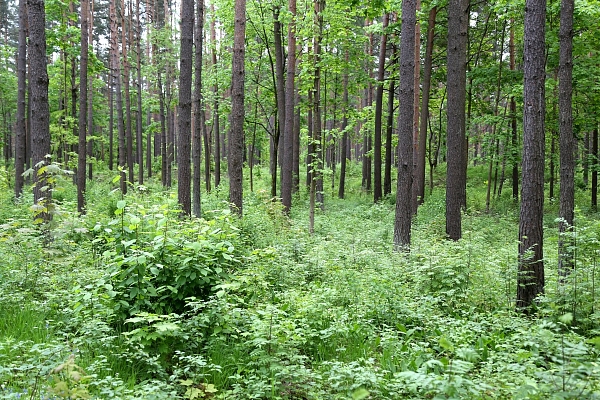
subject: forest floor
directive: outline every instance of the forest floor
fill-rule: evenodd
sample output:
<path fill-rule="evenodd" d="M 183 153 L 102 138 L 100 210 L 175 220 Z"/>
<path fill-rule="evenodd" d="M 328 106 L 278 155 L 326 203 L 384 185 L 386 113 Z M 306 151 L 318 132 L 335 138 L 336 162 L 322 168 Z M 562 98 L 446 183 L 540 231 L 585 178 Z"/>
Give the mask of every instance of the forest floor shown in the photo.
<path fill-rule="evenodd" d="M 51 225 L 43 228 L 32 224 L 30 193 L 15 205 L 8 181 L 0 183 L 0 399 L 47 399 L 70 398 L 128 399 L 578 399 L 600 398 L 600 320 L 596 266 L 600 248 L 600 225 L 596 215 L 581 205 L 577 212 L 576 269 L 564 282 L 557 281 L 557 246 L 556 201 L 546 201 L 545 236 L 546 294 L 538 300 L 536 315 L 528 317 L 515 313 L 517 261 L 518 210 L 506 189 L 486 214 L 484 170 L 470 169 L 467 210 L 463 215 L 463 239 L 456 242 L 445 239 L 444 192 L 436 187 L 414 219 L 410 254 L 393 251 L 394 195 L 374 206 L 371 195 L 360 189 L 359 172 L 351 170 L 346 200 L 338 200 L 333 189 L 326 189 L 324 211 L 317 210 L 314 235 L 308 233 L 308 199 L 304 191 L 295 198 L 291 217 L 283 216 L 281 206 L 264 189 L 268 173 L 263 170 L 254 193 L 245 188 L 244 218 L 239 219 L 228 213 L 226 186 L 202 195 L 203 219 L 182 220 L 177 216 L 175 190 L 164 191 L 155 180 L 123 197 L 112 185 L 112 174 L 100 173 L 88 186 L 88 214 L 80 217 L 75 213 L 76 194 L 68 177 L 59 177 L 53 194 L 58 208 Z M 583 205 L 588 194 L 580 190 L 577 201 Z"/>

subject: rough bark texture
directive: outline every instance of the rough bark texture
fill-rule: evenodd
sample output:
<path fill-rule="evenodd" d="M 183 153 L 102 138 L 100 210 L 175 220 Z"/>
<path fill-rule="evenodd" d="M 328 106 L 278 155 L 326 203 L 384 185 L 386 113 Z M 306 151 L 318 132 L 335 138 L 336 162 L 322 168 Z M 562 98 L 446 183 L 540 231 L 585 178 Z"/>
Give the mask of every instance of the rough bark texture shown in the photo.
<path fill-rule="evenodd" d="M 421 40 L 420 24 L 418 21 L 415 26 L 415 49 L 414 53 L 415 63 L 415 69 L 413 81 L 414 88 L 413 117 L 413 183 L 411 193 L 411 205 L 413 214 L 416 214 L 419 203 L 418 200 L 418 192 L 417 187 L 419 185 L 414 183 L 419 178 L 417 177 L 420 146 L 419 123 L 420 83 L 420 54 Z M 421 0 L 417 0 L 416 8 L 419 13 L 421 9 Z"/>
<path fill-rule="evenodd" d="M 447 81 L 447 167 L 446 198 L 446 235 L 453 240 L 459 240 L 462 234 L 461 223 L 461 208 L 465 183 L 463 174 L 464 166 L 465 122 L 466 59 L 467 49 L 467 30 L 469 19 L 468 9 L 470 0 L 450 0 L 448 7 L 448 47 L 447 66 L 448 70 Z"/>
<path fill-rule="evenodd" d="M 399 251 L 408 251 L 410 247 L 412 209 L 411 200 L 413 173 L 413 142 L 414 82 L 415 59 L 414 54 L 415 48 L 416 0 L 402 0 L 402 7 L 401 49 L 400 58 L 400 88 L 398 126 L 399 141 L 398 164 L 398 172 L 394 232 L 394 248 Z"/>
<path fill-rule="evenodd" d="M 25 170 L 26 132 L 26 89 L 27 85 L 26 78 L 26 39 L 27 19 L 26 0 L 19 0 L 19 35 L 17 65 L 17 78 L 18 82 L 17 107 L 15 142 L 15 198 L 19 198 L 22 194 L 24 183 L 24 179 L 23 174 Z"/>
<path fill-rule="evenodd" d="M 27 0 L 28 23 L 29 29 L 29 54 L 30 80 L 31 120 L 32 143 L 31 148 L 34 173 L 33 177 L 34 185 L 34 204 L 44 208 L 36 217 L 48 222 L 51 218 L 50 206 L 52 193 L 48 185 L 46 173 L 39 173 L 39 169 L 49 161 L 45 158 L 50 152 L 49 108 L 48 99 L 48 82 L 45 26 L 45 9 L 43 0 Z"/>
<path fill-rule="evenodd" d="M 232 205 L 232 211 L 241 216 L 243 212 L 242 204 L 243 190 L 243 171 L 242 171 L 244 139 L 244 119 L 245 115 L 244 106 L 244 86 L 245 68 L 244 64 L 245 54 L 246 0 L 235 0 L 234 44 L 233 49 L 232 76 L 232 82 L 231 87 L 232 99 L 229 143 L 228 166 L 228 170 L 230 183 L 229 200 Z"/>
<path fill-rule="evenodd" d="M 136 33 L 135 37 L 136 55 L 136 87 L 137 91 L 136 96 L 137 109 L 136 116 L 136 132 L 138 172 L 138 182 L 141 186 L 144 182 L 144 152 L 142 126 L 142 87 L 141 64 L 141 39 L 142 30 L 141 32 L 140 0 L 136 0 Z M 150 136 L 148 133 L 147 141 L 150 141 Z"/>
<path fill-rule="evenodd" d="M 109 6 L 110 26 L 111 38 L 110 36 L 111 46 L 111 66 L 112 78 L 114 85 L 114 91 L 116 99 L 117 118 L 118 140 L 118 166 L 121 171 L 121 177 L 120 186 L 123 194 L 127 194 L 127 178 L 125 170 L 126 166 L 126 153 L 125 138 L 123 118 L 123 105 L 121 89 L 121 75 L 119 59 L 118 36 L 118 32 L 116 8 L 116 0 L 111 0 Z"/>
<path fill-rule="evenodd" d="M 121 46 L 123 69 L 123 82 L 125 102 L 125 124 L 126 146 L 126 159 L 129 184 L 133 184 L 135 179 L 134 174 L 133 137 L 132 127 L 131 108 L 130 83 L 130 66 L 127 53 L 128 43 L 128 36 L 127 25 L 125 17 L 125 1 L 121 0 Z"/>
<path fill-rule="evenodd" d="M 296 0 L 290 0 L 288 6 L 292 19 L 288 25 L 288 42 L 287 71 L 285 93 L 285 107 L 286 105 L 283 144 L 283 160 L 281 189 L 282 193 L 282 202 L 286 213 L 289 213 L 292 205 L 293 166 L 294 116 L 295 118 L 295 86 L 296 44 L 296 31 L 295 27 L 296 5 Z"/>
<path fill-rule="evenodd" d="M 374 202 L 380 201 L 382 197 L 382 152 L 381 154 L 382 140 L 383 98 L 383 89 L 386 57 L 387 35 L 384 30 L 388 27 L 389 18 L 389 14 L 384 14 L 382 23 L 384 31 L 381 36 L 377 78 L 377 82 L 375 98 L 375 118 L 374 147 Z"/>
<path fill-rule="evenodd" d="M 573 243 L 572 235 L 574 220 L 574 208 L 575 204 L 574 195 L 574 180 L 576 139 L 573 134 L 572 97 L 573 86 L 572 81 L 573 58 L 572 54 L 573 46 L 573 26 L 574 0 L 561 0 L 560 27 L 560 36 L 559 84 L 559 118 L 560 152 L 560 182 L 559 231 L 561 235 L 558 242 L 559 252 L 559 273 L 566 274 L 573 266 L 573 255 L 570 249 Z"/>
<path fill-rule="evenodd" d="M 87 113 L 88 109 L 87 105 L 88 95 L 87 71 L 88 61 L 88 16 L 89 0 L 81 0 L 81 44 L 80 67 L 80 78 L 79 117 L 78 122 L 79 126 L 78 153 L 77 184 L 77 208 L 79 213 L 84 214 L 85 210 L 86 170 L 86 157 Z"/>
<path fill-rule="evenodd" d="M 545 128 L 544 120 L 545 112 L 545 32 L 546 0 L 527 0 L 525 17 L 524 54 L 524 103 L 523 126 L 524 131 L 522 171 L 522 183 L 519 234 L 519 268 L 517 280 L 517 309 L 528 312 L 535 298 L 544 291 L 543 234 L 544 176 Z"/>
<path fill-rule="evenodd" d="M 191 216 L 191 169 L 190 165 L 191 149 L 191 110 L 192 100 L 191 96 L 192 76 L 193 50 L 194 14 L 194 0 L 183 0 L 181 6 L 180 41 L 180 68 L 179 91 L 178 140 L 177 148 L 178 168 L 178 199 L 179 203 L 182 208 L 182 213 L 187 216 Z"/>
<path fill-rule="evenodd" d="M 204 0 L 197 0 L 196 17 L 196 26 L 194 46 L 195 46 L 195 63 L 194 100 L 195 104 L 194 127 L 192 142 L 193 180 L 192 206 L 195 217 L 201 217 L 201 157 L 202 135 L 205 130 L 205 114 L 202 92 L 202 59 L 204 16 Z"/>

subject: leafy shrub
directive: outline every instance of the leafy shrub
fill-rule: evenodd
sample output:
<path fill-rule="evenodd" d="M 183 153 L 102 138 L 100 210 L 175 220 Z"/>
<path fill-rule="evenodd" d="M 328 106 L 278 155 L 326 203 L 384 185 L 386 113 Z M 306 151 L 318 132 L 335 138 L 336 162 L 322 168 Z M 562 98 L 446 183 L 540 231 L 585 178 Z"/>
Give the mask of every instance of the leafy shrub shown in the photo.
<path fill-rule="evenodd" d="M 127 212 L 125 201 L 118 201 L 116 213 L 119 218 L 108 223 L 107 227 L 97 224 L 94 229 L 97 234 L 96 245 L 104 249 L 102 259 L 106 264 L 106 274 L 96 285 L 104 289 L 111 300 L 113 310 L 120 322 L 142 311 L 154 314 L 184 313 L 188 298 L 206 299 L 214 287 L 225 278 L 232 268 L 241 262 L 232 241 L 237 237 L 237 228 L 233 227 L 228 210 L 209 221 L 202 219 L 190 221 L 177 220 L 174 213 L 167 209 L 147 210 L 142 207 L 137 207 L 137 213 Z M 128 207 L 132 212 L 136 207 Z M 108 228 L 115 225 L 118 229 Z"/>

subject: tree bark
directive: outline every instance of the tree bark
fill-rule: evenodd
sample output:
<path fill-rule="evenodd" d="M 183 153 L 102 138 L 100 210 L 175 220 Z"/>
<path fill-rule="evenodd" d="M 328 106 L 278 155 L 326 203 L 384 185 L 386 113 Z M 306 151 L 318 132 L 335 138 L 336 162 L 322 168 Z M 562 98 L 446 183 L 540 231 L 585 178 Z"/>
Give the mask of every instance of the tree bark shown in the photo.
<path fill-rule="evenodd" d="M 128 59 L 127 49 L 128 45 L 128 33 L 125 15 L 125 1 L 121 0 L 121 28 L 122 52 L 123 72 L 123 76 L 125 103 L 125 108 L 126 150 L 126 155 L 128 175 L 129 184 L 133 184 L 135 180 L 134 175 L 133 139 L 131 113 L 130 79 L 130 65 Z"/>
<path fill-rule="evenodd" d="M 242 171 L 244 139 L 244 119 L 245 115 L 244 104 L 244 86 L 245 68 L 244 64 L 245 54 L 246 0 L 235 0 L 234 45 L 233 49 L 232 78 L 231 90 L 232 94 L 232 106 L 231 113 L 228 160 L 228 170 L 230 183 L 229 198 L 233 212 L 242 217 L 243 212 L 242 204 L 243 192 L 243 171 Z"/>
<path fill-rule="evenodd" d="M 120 186 L 123 196 L 127 193 L 126 158 L 126 152 L 124 126 L 123 105 L 121 87 L 121 75 L 119 59 L 118 34 L 118 30 L 116 10 L 116 0 L 110 0 L 109 9 L 111 39 L 111 60 L 112 80 L 114 84 L 114 91 L 116 99 L 118 138 L 118 167 L 121 175 Z M 160 80 L 160 72 L 159 74 L 159 82 Z"/>
<path fill-rule="evenodd" d="M 466 66 L 467 31 L 469 20 L 469 0 L 450 0 L 448 7 L 448 50 L 447 63 L 448 67 L 447 86 L 447 170 L 446 195 L 446 235 L 452 240 L 458 240 L 462 237 L 461 218 L 461 207 L 463 203 L 464 183 L 464 177 L 465 113 Z"/>
<path fill-rule="evenodd" d="M 383 86 L 384 80 L 387 40 L 387 35 L 385 31 L 388 25 L 389 19 L 389 14 L 385 12 L 382 23 L 383 27 L 383 32 L 381 36 L 377 78 L 377 82 L 375 100 L 375 118 L 374 147 L 374 202 L 376 203 L 382 199 L 382 156 L 381 152 L 382 142 Z"/>
<path fill-rule="evenodd" d="M 573 26 L 574 0 L 561 0 L 559 40 L 560 38 L 559 72 L 559 114 L 560 160 L 560 186 L 559 229 L 560 235 L 558 244 L 559 258 L 559 274 L 564 275 L 573 268 L 574 264 L 571 248 L 574 242 L 571 236 L 574 224 L 574 209 L 575 205 L 574 194 L 575 190 L 574 181 L 576 139 L 573 133 L 572 98 L 573 87 L 572 82 L 573 56 Z"/>
<path fill-rule="evenodd" d="M 85 214 L 85 209 L 86 203 L 85 199 L 86 181 L 86 152 L 87 116 L 88 84 L 87 80 L 88 54 L 88 16 L 89 0 L 81 0 L 81 45 L 80 68 L 80 78 L 79 117 L 78 121 L 79 127 L 78 152 L 77 185 L 77 209 L 80 214 Z"/>
<path fill-rule="evenodd" d="M 400 88 L 398 126 L 399 141 L 398 164 L 398 171 L 394 231 L 394 248 L 398 251 L 409 251 L 411 239 L 412 199 L 411 200 L 413 173 L 413 130 L 414 100 L 415 45 L 416 23 L 416 0 L 402 0 L 402 14 L 400 68 Z"/>
<path fill-rule="evenodd" d="M 202 93 L 202 75 L 203 53 L 203 38 L 204 16 L 204 0 L 197 0 L 196 16 L 195 47 L 195 66 L 194 97 L 195 107 L 193 140 L 192 144 L 193 174 L 193 185 L 192 202 L 193 214 L 197 217 L 201 217 L 201 157 L 202 135 L 205 130 L 205 116 L 204 103 Z"/>
<path fill-rule="evenodd" d="M 285 93 L 286 98 L 285 101 L 285 118 L 283 144 L 283 173 L 281 186 L 282 194 L 282 201 L 285 212 L 289 214 L 292 204 L 293 166 L 294 119 L 295 115 L 295 86 L 296 44 L 296 29 L 295 25 L 296 11 L 296 0 L 289 0 L 288 7 L 292 18 L 288 25 L 288 43 L 287 66 L 287 71 Z"/>
<path fill-rule="evenodd" d="M 27 43 L 26 45 L 27 17 L 26 0 L 19 0 L 19 32 L 18 45 L 17 68 L 18 94 L 17 92 L 17 108 L 15 140 L 15 198 L 18 199 L 22 194 L 24 183 L 24 178 L 26 151 L 26 94 L 27 82 L 26 63 Z"/>
<path fill-rule="evenodd" d="M 419 149 L 417 165 L 417 178 L 415 182 L 417 189 L 418 204 L 423 204 L 425 197 L 425 163 L 426 153 L 427 131 L 429 115 L 429 105 L 433 58 L 433 43 L 435 32 L 435 27 L 437 12 L 437 6 L 433 6 L 429 13 L 427 33 L 427 37 L 422 85 L 422 103 L 420 113 L 419 142 Z"/>
<path fill-rule="evenodd" d="M 342 101 L 343 111 L 343 116 L 341 129 L 343 134 L 341 145 L 341 156 L 340 179 L 338 191 L 338 197 L 343 200 L 345 196 L 345 189 L 346 173 L 348 153 L 348 133 L 347 129 L 348 125 L 348 120 L 349 96 L 348 89 L 349 77 L 348 66 L 349 52 L 347 48 L 345 51 L 345 66 L 343 80 L 343 97 Z"/>
<path fill-rule="evenodd" d="M 180 71 L 179 88 L 178 143 L 177 147 L 178 171 L 178 199 L 179 203 L 182 208 L 182 213 L 186 216 L 191 216 L 191 169 L 190 165 L 191 147 L 191 112 L 192 100 L 191 96 L 192 76 L 193 52 L 194 14 L 194 0 L 182 0 L 181 7 L 180 38 Z"/>
<path fill-rule="evenodd" d="M 545 129 L 545 38 L 546 0 L 527 0 L 525 17 L 524 54 L 524 104 L 523 127 L 524 131 L 522 173 L 522 181 L 519 235 L 519 265 L 517 281 L 517 309 L 526 313 L 530 312 L 531 306 L 538 295 L 544 292 L 543 232 L 544 178 Z"/>
<path fill-rule="evenodd" d="M 29 33 L 29 56 L 30 78 L 30 87 L 31 109 L 32 156 L 34 189 L 33 187 L 34 205 L 39 208 L 34 219 L 46 222 L 52 218 L 52 212 L 51 205 L 52 193 L 48 179 L 47 173 L 39 170 L 51 161 L 45 157 L 51 152 L 50 142 L 48 88 L 49 81 L 47 69 L 46 39 L 45 28 L 45 9 L 43 0 L 27 0 L 27 6 Z"/>

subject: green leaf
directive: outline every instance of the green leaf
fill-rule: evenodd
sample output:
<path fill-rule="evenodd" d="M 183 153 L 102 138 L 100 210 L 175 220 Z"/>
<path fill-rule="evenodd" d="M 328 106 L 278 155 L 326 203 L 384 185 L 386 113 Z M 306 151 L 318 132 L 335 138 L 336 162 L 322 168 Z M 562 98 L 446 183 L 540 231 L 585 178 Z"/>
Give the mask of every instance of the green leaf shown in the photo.
<path fill-rule="evenodd" d="M 352 393 L 352 399 L 355 400 L 361 400 L 366 398 L 370 396 L 370 393 L 364 388 L 359 388 Z"/>
<path fill-rule="evenodd" d="M 573 314 L 569 312 L 559 317 L 560 322 L 561 322 L 566 325 L 570 325 L 572 323 L 573 319 Z"/>
<path fill-rule="evenodd" d="M 126 204 L 126 201 L 124 200 L 119 200 L 117 203 L 117 208 L 121 210 L 125 208 Z"/>

